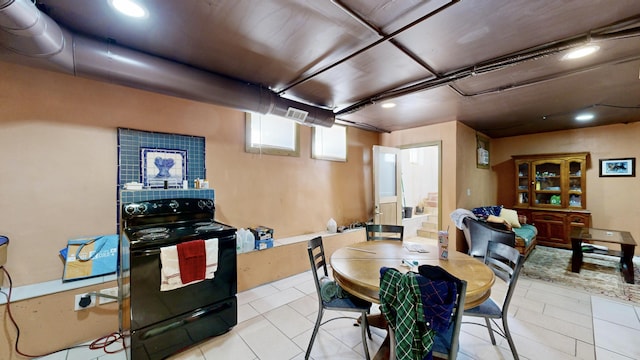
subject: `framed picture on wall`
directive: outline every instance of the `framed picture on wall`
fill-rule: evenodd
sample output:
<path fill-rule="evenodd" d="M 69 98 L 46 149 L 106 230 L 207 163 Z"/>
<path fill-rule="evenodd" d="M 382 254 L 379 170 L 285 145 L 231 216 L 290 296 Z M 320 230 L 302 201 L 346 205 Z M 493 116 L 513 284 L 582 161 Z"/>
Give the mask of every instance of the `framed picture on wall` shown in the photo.
<path fill-rule="evenodd" d="M 141 167 L 142 182 L 145 187 L 156 188 L 178 188 L 182 187 L 182 182 L 187 179 L 186 167 L 187 157 L 187 150 L 179 150 L 155 148 L 149 148 L 141 147 Z"/>
<path fill-rule="evenodd" d="M 476 150 L 477 158 L 477 168 L 489 169 L 490 157 L 489 146 L 489 139 L 478 134 L 476 135 L 477 141 L 477 152 Z"/>
<path fill-rule="evenodd" d="M 615 159 L 599 159 L 599 177 L 635 177 L 635 158 L 619 158 Z"/>

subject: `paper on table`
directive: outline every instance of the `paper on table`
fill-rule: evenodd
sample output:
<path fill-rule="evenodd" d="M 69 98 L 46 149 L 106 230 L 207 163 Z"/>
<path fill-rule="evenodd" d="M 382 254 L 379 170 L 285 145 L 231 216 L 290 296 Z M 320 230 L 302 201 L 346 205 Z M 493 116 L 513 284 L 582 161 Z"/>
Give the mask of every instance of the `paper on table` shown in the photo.
<path fill-rule="evenodd" d="M 421 245 L 416 243 L 412 243 L 410 244 L 406 244 L 404 245 L 407 250 L 411 252 L 428 253 L 429 251 Z"/>

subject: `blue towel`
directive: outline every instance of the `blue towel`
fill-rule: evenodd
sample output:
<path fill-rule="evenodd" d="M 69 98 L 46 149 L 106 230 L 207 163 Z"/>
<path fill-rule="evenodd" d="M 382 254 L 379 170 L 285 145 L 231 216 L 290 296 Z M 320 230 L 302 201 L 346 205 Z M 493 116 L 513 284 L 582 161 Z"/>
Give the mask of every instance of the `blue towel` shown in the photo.
<path fill-rule="evenodd" d="M 328 302 L 333 299 L 337 298 L 338 291 L 338 287 L 336 283 L 327 277 L 320 278 L 320 288 L 321 296 L 323 301 Z"/>
<path fill-rule="evenodd" d="M 528 224 L 524 224 L 519 228 L 513 228 L 513 230 L 517 236 L 523 239 L 527 244 L 531 242 L 531 241 L 537 234 L 537 229 L 532 225 Z"/>
<path fill-rule="evenodd" d="M 346 298 L 350 295 L 342 289 L 336 282 L 332 280 L 327 277 L 323 277 L 319 279 L 320 283 L 320 289 L 321 297 L 324 302 L 329 302 L 333 300 L 338 299 Z"/>

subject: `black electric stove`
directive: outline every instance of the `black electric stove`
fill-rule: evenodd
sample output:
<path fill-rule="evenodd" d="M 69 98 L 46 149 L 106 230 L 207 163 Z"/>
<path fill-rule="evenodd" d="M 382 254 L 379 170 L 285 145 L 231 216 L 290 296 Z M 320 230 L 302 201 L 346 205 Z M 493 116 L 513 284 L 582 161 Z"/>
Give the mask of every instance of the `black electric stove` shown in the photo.
<path fill-rule="evenodd" d="M 212 199 L 166 199 L 124 204 L 122 208 L 121 240 L 118 273 L 120 293 L 124 295 L 120 305 L 120 323 L 127 350 L 127 358 L 135 360 L 162 359 L 184 350 L 205 339 L 227 332 L 237 324 L 237 299 L 236 228 L 215 221 L 215 205 Z M 213 279 L 208 279 L 169 291 L 160 291 L 162 265 L 160 259 L 161 248 L 193 240 L 205 240 L 218 238 L 218 267 Z"/>

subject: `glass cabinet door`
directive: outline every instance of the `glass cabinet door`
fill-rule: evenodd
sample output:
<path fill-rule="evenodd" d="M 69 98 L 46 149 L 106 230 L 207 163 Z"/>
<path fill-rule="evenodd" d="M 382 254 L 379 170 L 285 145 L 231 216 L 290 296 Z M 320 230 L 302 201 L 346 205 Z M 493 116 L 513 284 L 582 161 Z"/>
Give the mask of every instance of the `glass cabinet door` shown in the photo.
<path fill-rule="evenodd" d="M 521 209 L 532 208 L 551 209 L 556 210 L 565 209 L 573 211 L 586 209 L 587 205 L 586 168 L 588 153 L 564 153 L 562 154 L 541 154 L 512 156 L 515 173 L 515 181 L 511 180 L 515 187 L 514 198 L 514 205 Z"/>
<path fill-rule="evenodd" d="M 568 190 L 569 198 L 569 207 L 583 207 L 583 201 L 582 196 L 584 180 L 582 165 L 584 162 L 576 160 L 570 160 L 569 163 L 569 186 Z"/>
<path fill-rule="evenodd" d="M 547 161 L 538 161 L 532 163 L 533 172 L 535 176 L 534 187 L 532 190 L 534 200 L 533 206 L 558 207 L 563 207 L 562 200 L 562 185 L 561 181 L 562 177 L 562 161 L 557 161 L 549 160 Z"/>
<path fill-rule="evenodd" d="M 516 182 L 516 203 L 520 205 L 528 205 L 529 203 L 530 179 L 529 174 L 530 176 L 529 162 L 521 162 L 517 161 L 516 166 L 518 170 Z"/>

